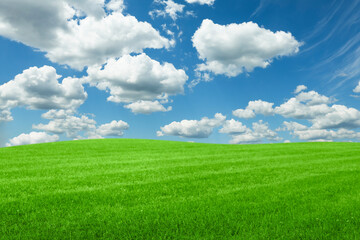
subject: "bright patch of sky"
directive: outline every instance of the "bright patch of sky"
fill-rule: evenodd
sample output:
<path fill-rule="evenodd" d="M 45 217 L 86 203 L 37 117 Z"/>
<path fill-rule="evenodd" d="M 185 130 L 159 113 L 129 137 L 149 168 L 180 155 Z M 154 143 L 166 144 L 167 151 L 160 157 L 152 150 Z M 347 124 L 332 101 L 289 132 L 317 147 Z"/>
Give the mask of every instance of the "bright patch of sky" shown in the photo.
<path fill-rule="evenodd" d="M 360 141 L 360 2 L 356 0 L 311 1 L 307 0 L 257 0 L 253 1 L 237 0 L 155 0 L 151 1 L 135 0 L 65 0 L 53 1 L 1 0 L 0 8 L 0 147 L 45 142 L 80 139 L 117 137 L 155 139 L 237 144 L 254 143 L 311 141 Z"/>

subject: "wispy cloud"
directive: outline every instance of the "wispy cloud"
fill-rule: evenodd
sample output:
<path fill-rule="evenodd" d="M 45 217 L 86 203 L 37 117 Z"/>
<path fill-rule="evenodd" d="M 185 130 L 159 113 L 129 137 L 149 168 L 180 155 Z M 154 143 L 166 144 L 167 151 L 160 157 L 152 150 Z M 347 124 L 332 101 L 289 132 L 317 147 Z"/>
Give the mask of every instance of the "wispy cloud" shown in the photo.
<path fill-rule="evenodd" d="M 265 7 L 269 5 L 269 1 L 267 0 L 260 0 L 260 2 L 258 6 L 255 10 L 251 15 L 250 18 L 256 17 Z"/>
<path fill-rule="evenodd" d="M 353 84 L 357 80 L 360 75 L 360 29 L 359 27 L 360 17 L 359 13 L 360 1 L 355 1 L 333 0 L 328 8 L 330 12 L 317 23 L 314 29 L 303 39 L 308 43 L 300 54 L 312 53 L 316 49 L 321 50 L 321 54 L 325 53 L 321 60 L 308 69 L 313 73 L 319 73 L 325 84 L 330 86 L 327 93 L 339 93 L 343 87 L 349 87 L 348 83 Z"/>
<path fill-rule="evenodd" d="M 343 0 L 339 1 L 334 1 L 331 6 L 337 5 L 328 15 L 318 22 L 315 28 L 305 39 L 308 42 L 313 39 L 319 37 L 319 35 L 324 35 L 321 39 L 317 41 L 313 44 L 311 44 L 306 48 L 302 50 L 302 54 L 317 47 L 330 39 L 336 35 L 341 34 L 345 30 L 351 26 L 359 21 L 359 14 L 357 10 L 360 4 L 360 1 L 352 1 L 350 4 L 347 0 L 345 4 Z M 329 24 L 334 20 L 334 25 Z"/>

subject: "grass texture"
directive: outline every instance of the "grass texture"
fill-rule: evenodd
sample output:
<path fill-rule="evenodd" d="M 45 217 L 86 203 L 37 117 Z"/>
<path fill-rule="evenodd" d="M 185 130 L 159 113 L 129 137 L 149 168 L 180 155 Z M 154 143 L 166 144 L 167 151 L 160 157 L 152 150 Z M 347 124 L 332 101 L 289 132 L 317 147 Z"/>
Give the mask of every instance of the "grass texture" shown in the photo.
<path fill-rule="evenodd" d="M 51 143 L 7 148 L 0 149 L 0 239 L 360 239 L 360 143 L 306 143 L 247 145 L 218 145 L 148 140 L 108 139 Z"/>

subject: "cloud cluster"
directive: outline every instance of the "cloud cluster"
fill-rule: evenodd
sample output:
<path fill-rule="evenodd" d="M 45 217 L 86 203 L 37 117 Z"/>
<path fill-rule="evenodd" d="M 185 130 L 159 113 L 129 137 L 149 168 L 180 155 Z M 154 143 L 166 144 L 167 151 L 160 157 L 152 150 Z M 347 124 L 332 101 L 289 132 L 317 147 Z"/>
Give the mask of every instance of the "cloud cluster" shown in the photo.
<path fill-rule="evenodd" d="M 269 103 L 261 100 L 254 101 L 250 101 L 248 105 L 245 109 L 238 109 L 233 111 L 233 115 L 242 118 L 254 118 L 256 114 L 269 115 L 276 114 L 288 119 L 296 119 L 308 121 L 311 125 L 310 127 L 292 121 L 288 122 L 284 122 L 285 128 L 281 129 L 289 131 L 295 136 L 302 140 L 322 140 L 345 139 L 357 138 L 358 134 L 352 130 L 360 127 L 360 111 L 354 108 L 348 107 L 343 105 L 333 104 L 336 100 L 320 94 L 314 91 L 304 91 L 308 88 L 302 84 L 296 88 L 295 93 L 296 95 L 279 106 L 273 108 L 273 103 Z"/>
<path fill-rule="evenodd" d="M 96 120 L 92 119 L 85 115 L 81 115 L 77 116 L 75 112 L 71 110 L 50 110 L 42 115 L 43 118 L 51 120 L 47 124 L 43 124 L 33 125 L 33 129 L 40 130 L 51 133 L 58 134 L 66 134 L 68 138 L 76 139 L 80 139 L 85 138 L 82 136 L 86 136 L 89 138 L 101 138 L 109 136 L 123 136 L 123 131 L 129 129 L 129 124 L 121 120 L 117 121 L 113 121 L 109 123 L 101 125 L 97 127 Z"/>
<path fill-rule="evenodd" d="M 61 134 L 66 134 L 67 137 L 75 140 L 85 138 L 89 139 L 109 137 L 119 137 L 123 135 L 125 130 L 129 130 L 129 124 L 121 120 L 108 123 L 98 126 L 95 120 L 85 115 L 80 115 L 76 114 L 75 110 L 70 109 L 66 110 L 62 109 L 58 110 L 54 110 L 54 109 L 42 114 L 42 118 L 50 120 L 47 124 L 41 124 L 33 125 L 32 128 L 44 132 L 32 132 L 29 134 L 22 134 L 9 140 L 6 146 L 10 146 L 30 144 L 50 142 L 58 141 Z M 54 134 L 52 136 L 48 133 Z"/>
<path fill-rule="evenodd" d="M 184 93 L 184 85 L 188 79 L 184 70 L 175 68 L 172 64 L 168 63 L 161 64 L 144 54 L 133 56 L 127 55 L 119 59 L 110 59 L 105 66 L 91 67 L 88 70 L 88 75 L 84 80 L 101 90 L 109 91 L 110 95 L 107 100 L 118 103 L 130 103 L 126 107 L 137 113 L 149 113 L 155 111 L 171 110 L 169 108 L 165 109 L 159 102 L 155 100 L 167 101 L 169 96 Z"/>
<path fill-rule="evenodd" d="M 273 141 L 277 141 L 281 140 L 281 139 L 276 132 L 270 129 L 268 123 L 265 123 L 261 120 L 252 124 L 252 129 L 248 128 L 240 122 L 233 119 L 227 120 L 223 126 L 219 131 L 221 133 L 225 133 L 229 134 L 232 138 L 230 142 L 231 144 L 250 143 L 256 143 L 260 142 L 264 140 Z"/>
<path fill-rule="evenodd" d="M 54 142 L 59 140 L 59 136 L 57 135 L 50 135 L 44 132 L 32 132 L 28 134 L 20 134 L 20 135 L 9 140 L 9 141 L 10 142 L 5 145 L 9 147 L 12 146 L 16 146 L 21 145 L 32 144 L 43 143 Z"/>
<path fill-rule="evenodd" d="M 233 119 L 227 121 L 225 116 L 219 113 L 218 113 L 211 119 L 205 117 L 200 120 L 183 120 L 179 122 L 173 122 L 168 125 L 161 127 L 161 131 L 157 131 L 158 136 L 170 135 L 168 136 L 177 136 L 185 138 L 208 138 L 213 132 L 215 128 L 222 126 L 218 133 L 228 134 L 232 137 L 230 143 L 234 144 L 245 143 L 256 143 L 260 142 L 264 140 L 273 141 L 277 141 L 281 139 L 276 132 L 270 129 L 268 123 L 264 123 L 263 121 L 256 122 L 252 124 L 252 129 L 248 128 L 242 123 Z"/>
<path fill-rule="evenodd" d="M 294 122 L 289 122 L 285 121 L 283 124 L 285 129 L 286 130 L 290 131 L 293 136 L 297 137 L 302 140 L 313 141 L 331 141 L 339 139 L 360 139 L 360 133 L 352 130 L 345 129 L 333 130 L 319 129 L 313 126 L 312 127 L 308 127 L 304 125 Z"/>
<path fill-rule="evenodd" d="M 44 66 L 40 68 L 36 67 L 32 67 L 23 71 L 23 73 L 19 74 L 12 80 L 0 86 L 0 109 L 3 116 L 7 116 L 6 119 L 10 120 L 9 111 L 12 108 L 22 106 L 32 109 L 74 109 L 80 106 L 87 99 L 87 93 L 85 92 L 80 80 L 75 78 L 64 78 L 60 84 L 58 80 L 62 77 L 57 74 L 55 68 L 48 66 Z"/>
<path fill-rule="evenodd" d="M 164 9 L 156 9 L 149 12 L 149 13 L 152 18 L 161 16 L 162 17 L 169 16 L 175 21 L 178 17 L 178 15 L 182 13 L 184 9 L 185 5 L 176 3 L 172 0 L 154 0 L 154 2 L 164 6 Z"/>
<path fill-rule="evenodd" d="M 275 108 L 274 111 L 277 114 L 281 115 L 286 118 L 305 119 L 314 119 L 318 117 L 326 114 L 330 112 L 331 108 L 327 105 L 335 101 L 314 91 L 310 91 L 308 92 L 300 92 L 296 96 L 291 98 L 286 102 Z"/>
<path fill-rule="evenodd" d="M 206 62 L 197 66 L 197 70 L 213 72 L 215 74 L 224 74 L 229 77 L 234 77 L 245 71 L 250 72 L 257 67 L 266 68 L 271 62 L 275 58 L 292 55 L 298 52 L 301 45 L 291 34 L 281 31 L 273 32 L 264 28 L 260 27 L 255 23 L 251 22 L 246 22 L 239 24 L 220 25 L 215 23 L 211 20 L 205 19 L 199 28 L 192 37 L 193 45 L 198 52 L 199 57 Z"/>
<path fill-rule="evenodd" d="M 209 137 L 212 133 L 214 128 L 222 125 L 226 118 L 226 117 L 219 113 L 218 113 L 211 119 L 205 117 L 200 120 L 183 120 L 180 122 L 173 122 L 168 125 L 161 127 L 161 131 L 158 131 L 157 134 L 158 136 L 162 136 L 166 135 L 183 137 L 188 138 L 205 138 Z"/>
<path fill-rule="evenodd" d="M 40 130 L 56 134 L 61 134 L 66 133 L 67 137 L 72 138 L 79 138 L 79 132 L 88 132 L 96 130 L 96 121 L 87 117 L 83 115 L 79 117 L 71 115 L 59 116 L 61 114 L 57 114 L 52 116 L 52 120 L 47 124 L 43 124 L 33 125 L 33 129 Z M 50 116 L 45 116 L 48 117 Z"/>
<path fill-rule="evenodd" d="M 119 57 L 132 53 L 140 53 L 146 48 L 153 48 L 157 49 L 165 47 L 168 48 L 171 44 L 169 40 L 165 38 L 147 22 L 139 22 L 135 17 L 122 14 L 123 2 L 118 0 L 113 0 L 107 3 L 103 0 L 83 0 L 79 1 L 71 0 L 48 1 L 32 0 L 34 1 L 22 0 L 4 0 L 0 2 L 0 35 L 46 52 L 46 56 L 52 61 L 61 64 L 65 64 L 75 69 L 81 70 L 83 67 L 98 64 L 103 64 L 107 59 Z M 111 12 L 106 13 L 105 9 Z"/>
<path fill-rule="evenodd" d="M 334 104 L 335 99 L 322 95 L 314 91 L 307 91 L 307 86 L 299 85 L 294 92 L 295 96 L 291 98 L 279 106 L 274 107 L 274 103 L 270 103 L 262 100 L 250 101 L 245 109 L 238 109 L 233 111 L 233 115 L 242 118 L 254 118 L 258 114 L 268 116 L 272 116 L 279 115 L 292 121 L 284 121 L 283 126 L 275 131 L 271 130 L 268 123 L 261 120 L 257 122 L 252 122 L 252 128 L 248 127 L 241 122 L 233 119 L 226 121 L 226 117 L 219 113 L 213 119 L 205 118 L 199 120 L 183 120 L 179 122 L 174 122 L 161 128 L 161 131 L 157 131 L 158 136 L 168 135 L 189 138 L 206 138 L 210 136 L 216 127 L 220 127 L 219 133 L 230 135 L 232 144 L 247 143 L 256 143 L 265 141 L 276 142 L 282 140 L 276 131 L 288 131 L 295 137 L 301 140 L 314 141 L 324 141 L 343 140 L 360 139 L 360 133 L 353 130 L 360 128 L 360 111 L 354 108 L 350 108 L 343 105 Z M 304 120 L 311 124 L 311 126 L 307 126 L 294 121 L 293 119 Z"/>

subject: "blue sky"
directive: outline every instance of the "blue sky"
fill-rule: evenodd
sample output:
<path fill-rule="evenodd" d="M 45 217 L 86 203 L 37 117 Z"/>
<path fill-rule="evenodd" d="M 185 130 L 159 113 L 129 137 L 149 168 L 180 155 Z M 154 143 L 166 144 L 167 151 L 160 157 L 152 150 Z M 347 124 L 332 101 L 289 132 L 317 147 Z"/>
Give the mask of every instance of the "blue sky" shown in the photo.
<path fill-rule="evenodd" d="M 2 0 L 0 6 L 0 146 L 7 146 L 64 140 L 113 137 L 154 139 L 216 143 L 255 143 L 313 141 L 360 141 L 360 1 L 258 0 L 249 1 L 241 0 L 113 0 L 109 1 L 99 0 L 61 0 L 54 2 L 15 0 Z"/>

